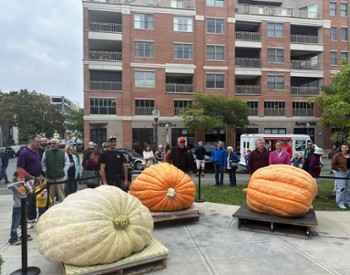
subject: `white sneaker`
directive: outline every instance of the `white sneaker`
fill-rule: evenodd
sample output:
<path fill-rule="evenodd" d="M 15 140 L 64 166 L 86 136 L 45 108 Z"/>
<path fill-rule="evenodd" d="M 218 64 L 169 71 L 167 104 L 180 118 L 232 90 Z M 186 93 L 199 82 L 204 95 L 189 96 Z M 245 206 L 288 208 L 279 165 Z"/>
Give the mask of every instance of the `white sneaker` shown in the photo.
<path fill-rule="evenodd" d="M 37 223 L 37 219 L 31 219 L 33 220 L 28 220 L 28 223 Z"/>
<path fill-rule="evenodd" d="M 342 209 L 346 209 L 346 206 L 344 205 L 338 205 L 338 207 Z"/>
<path fill-rule="evenodd" d="M 33 223 L 27 223 L 27 229 L 30 229 L 34 227 Z"/>

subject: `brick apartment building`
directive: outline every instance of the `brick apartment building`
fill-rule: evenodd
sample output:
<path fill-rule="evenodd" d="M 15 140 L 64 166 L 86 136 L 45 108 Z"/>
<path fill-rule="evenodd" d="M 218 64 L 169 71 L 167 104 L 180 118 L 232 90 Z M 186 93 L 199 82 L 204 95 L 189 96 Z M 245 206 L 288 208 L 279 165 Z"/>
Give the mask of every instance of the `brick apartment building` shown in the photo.
<path fill-rule="evenodd" d="M 189 133 L 178 115 L 191 101 L 196 92 L 211 93 L 248 100 L 250 111 L 248 133 L 284 133 L 309 134 L 319 146 L 330 148 L 331 129 L 325 128 L 319 125 L 320 110 L 308 98 L 319 94 L 321 85 L 329 85 L 331 75 L 339 70 L 342 58 L 348 58 L 349 46 L 349 1 L 337 0 L 193 0 L 84 0 L 83 5 L 84 35 L 84 112 L 85 144 L 91 139 L 99 144 L 111 135 L 118 135 L 118 146 L 130 148 L 145 141 L 153 143 L 155 126 L 152 110 L 157 106 L 160 111 L 157 140 L 161 143 L 175 144 L 178 136 L 186 136 L 190 144 L 200 140 L 209 143 L 215 142 L 218 136 L 228 144 L 238 146 L 240 133 L 230 129 L 221 133 Z"/>

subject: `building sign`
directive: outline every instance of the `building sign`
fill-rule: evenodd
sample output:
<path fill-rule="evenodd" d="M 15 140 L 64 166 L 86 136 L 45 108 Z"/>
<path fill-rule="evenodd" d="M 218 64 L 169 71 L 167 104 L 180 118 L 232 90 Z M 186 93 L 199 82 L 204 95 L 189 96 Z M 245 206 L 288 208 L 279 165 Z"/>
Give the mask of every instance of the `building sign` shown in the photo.
<path fill-rule="evenodd" d="M 295 122 L 295 125 L 298 126 L 305 126 L 303 127 L 310 126 L 317 126 L 317 123 L 315 122 Z"/>

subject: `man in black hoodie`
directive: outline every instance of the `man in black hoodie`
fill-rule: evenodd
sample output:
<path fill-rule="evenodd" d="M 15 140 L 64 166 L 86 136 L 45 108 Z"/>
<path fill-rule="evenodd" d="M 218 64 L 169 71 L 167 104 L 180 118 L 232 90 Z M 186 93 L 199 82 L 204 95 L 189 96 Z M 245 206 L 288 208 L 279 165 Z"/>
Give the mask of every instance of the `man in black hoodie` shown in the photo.
<path fill-rule="evenodd" d="M 169 153 L 166 161 L 172 164 L 184 172 L 188 174 L 192 173 L 193 165 L 193 156 L 191 151 L 186 145 L 186 139 L 183 137 L 179 137 L 178 140 L 178 145 L 172 148 L 170 153 Z"/>

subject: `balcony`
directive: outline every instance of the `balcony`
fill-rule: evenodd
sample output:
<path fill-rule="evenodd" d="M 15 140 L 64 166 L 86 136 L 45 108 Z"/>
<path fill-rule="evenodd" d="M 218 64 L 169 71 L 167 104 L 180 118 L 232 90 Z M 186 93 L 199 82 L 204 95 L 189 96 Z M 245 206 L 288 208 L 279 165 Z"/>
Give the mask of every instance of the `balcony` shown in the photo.
<path fill-rule="evenodd" d="M 285 109 L 283 108 L 269 109 L 271 108 L 264 108 L 264 116 L 285 116 Z"/>
<path fill-rule="evenodd" d="M 314 110 L 309 108 L 301 108 L 303 109 L 297 108 L 299 109 L 293 109 L 293 116 L 314 116 Z"/>
<path fill-rule="evenodd" d="M 249 116 L 258 116 L 258 109 L 256 108 L 250 108 L 249 111 Z"/>
<path fill-rule="evenodd" d="M 239 57 L 235 59 L 235 62 L 236 66 L 241 67 L 255 68 L 259 68 L 261 66 L 260 63 L 260 59 L 258 58 L 241 58 Z"/>
<path fill-rule="evenodd" d="M 317 44 L 319 43 L 318 38 L 318 36 L 300 35 L 291 35 L 291 43 L 306 44 Z"/>
<path fill-rule="evenodd" d="M 265 8 L 260 6 L 252 5 L 237 5 L 236 8 L 236 14 L 252 15 L 269 16 L 290 17 L 300 18 L 315 19 L 321 19 L 321 14 L 317 12 L 288 8 L 266 7 Z"/>
<path fill-rule="evenodd" d="M 112 81 L 99 81 L 93 80 L 95 81 L 90 81 L 90 90 L 97 91 L 122 91 L 122 82 Z"/>
<path fill-rule="evenodd" d="M 188 84 L 170 83 L 166 83 L 166 92 L 169 93 L 183 93 L 192 94 L 193 92 L 193 86 L 192 84 Z"/>
<path fill-rule="evenodd" d="M 157 7 L 167 8 L 188 9 L 195 9 L 195 0 L 133 0 L 129 1 L 123 0 L 85 0 L 85 2 L 96 2 L 114 4 L 132 5 L 137 6 L 146 6 Z"/>
<path fill-rule="evenodd" d="M 90 50 L 90 56 L 89 54 L 90 60 L 110 61 L 121 61 L 122 59 L 122 54 L 121 52 L 113 51 L 104 51 L 94 50 Z"/>
<path fill-rule="evenodd" d="M 257 41 L 261 41 L 260 33 L 256 32 L 237 31 L 236 32 L 236 36 L 235 34 L 236 40 L 248 41 L 252 41 L 256 42 Z"/>
<path fill-rule="evenodd" d="M 291 67 L 292 69 L 311 70 L 320 70 L 321 68 L 319 63 L 314 61 L 308 60 L 291 60 Z"/>
<path fill-rule="evenodd" d="M 260 86 L 258 85 L 236 85 L 235 88 L 236 89 L 235 92 L 238 96 L 238 94 L 243 95 L 254 95 L 261 94 Z"/>
<path fill-rule="evenodd" d="M 89 30 L 95 32 L 102 32 L 117 33 L 121 33 L 122 31 L 122 24 L 115 23 L 99 22 L 90 22 L 89 25 Z"/>
<path fill-rule="evenodd" d="M 144 115 L 151 116 L 154 109 L 154 107 L 135 107 L 135 115 Z"/>
<path fill-rule="evenodd" d="M 291 95 L 294 96 L 314 96 L 319 95 L 320 88 L 318 87 L 304 87 L 292 86 L 291 89 Z"/>
<path fill-rule="evenodd" d="M 187 108 L 183 107 L 175 107 L 174 110 L 174 116 L 179 116 L 181 112 L 187 110 Z"/>

